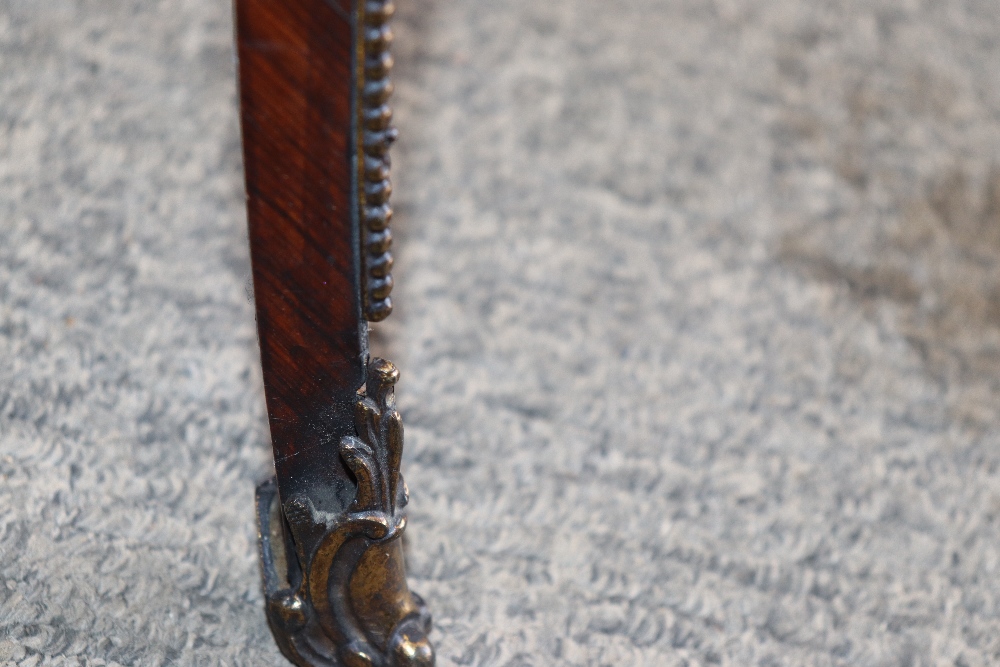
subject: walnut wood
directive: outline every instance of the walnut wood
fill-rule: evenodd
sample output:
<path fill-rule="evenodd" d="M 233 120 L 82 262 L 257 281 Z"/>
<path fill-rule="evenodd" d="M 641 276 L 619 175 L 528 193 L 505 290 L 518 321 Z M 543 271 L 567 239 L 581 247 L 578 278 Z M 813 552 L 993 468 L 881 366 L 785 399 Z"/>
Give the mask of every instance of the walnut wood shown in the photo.
<path fill-rule="evenodd" d="M 361 301 L 354 132 L 355 50 L 352 0 L 235 0 L 249 233 L 258 329 L 266 397 L 280 495 L 294 534 L 296 530 L 295 512 L 288 512 L 291 503 L 325 512 L 340 512 L 355 493 L 336 449 L 342 436 L 353 435 L 356 391 L 364 382 L 367 336 Z M 310 536 L 296 535 L 296 541 L 301 545 Z"/>

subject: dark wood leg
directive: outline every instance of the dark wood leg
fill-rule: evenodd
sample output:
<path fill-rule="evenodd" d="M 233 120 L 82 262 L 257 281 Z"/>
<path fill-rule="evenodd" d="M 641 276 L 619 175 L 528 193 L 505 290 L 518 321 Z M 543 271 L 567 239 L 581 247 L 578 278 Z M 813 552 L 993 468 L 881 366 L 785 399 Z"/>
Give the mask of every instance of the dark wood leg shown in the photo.
<path fill-rule="evenodd" d="M 258 329 L 276 475 L 257 489 L 257 514 L 268 619 L 281 650 L 293 662 L 302 666 L 391 667 L 434 665 L 434 654 L 427 637 L 432 623 L 425 604 L 407 588 L 401 538 L 406 522 L 407 490 L 399 471 L 404 434 L 392 391 L 399 373 L 390 362 L 368 356 L 368 323 L 384 319 L 391 312 L 391 217 L 388 149 L 395 137 L 388 108 L 392 2 L 388 0 L 235 0 L 248 215 Z"/>

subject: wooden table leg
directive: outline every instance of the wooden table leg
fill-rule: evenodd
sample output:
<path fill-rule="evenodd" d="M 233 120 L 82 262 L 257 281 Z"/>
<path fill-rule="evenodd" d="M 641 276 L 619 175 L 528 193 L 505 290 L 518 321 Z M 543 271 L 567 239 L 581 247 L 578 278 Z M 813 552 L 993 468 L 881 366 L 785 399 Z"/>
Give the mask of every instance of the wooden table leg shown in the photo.
<path fill-rule="evenodd" d="M 423 601 L 407 588 L 400 538 L 406 524 L 407 490 L 399 471 L 404 435 L 392 392 L 399 373 L 390 362 L 368 356 L 368 322 L 384 319 L 391 310 L 391 221 L 388 149 L 395 137 L 387 101 L 392 91 L 389 19 L 394 11 L 391 0 L 235 0 L 249 232 L 259 340 L 276 475 L 257 489 L 257 511 L 268 619 L 282 652 L 297 665 L 391 666 L 432 665 L 435 657 L 427 637 L 432 623 Z"/>

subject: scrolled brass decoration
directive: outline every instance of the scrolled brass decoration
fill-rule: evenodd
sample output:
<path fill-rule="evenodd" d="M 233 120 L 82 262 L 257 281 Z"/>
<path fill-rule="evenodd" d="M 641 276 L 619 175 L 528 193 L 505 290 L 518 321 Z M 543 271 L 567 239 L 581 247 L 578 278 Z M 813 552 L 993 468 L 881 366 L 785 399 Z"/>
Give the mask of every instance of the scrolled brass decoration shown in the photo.
<path fill-rule="evenodd" d="M 391 126 L 392 111 L 387 102 L 394 89 L 389 76 L 394 63 L 389 49 L 393 36 L 388 23 L 396 8 L 391 0 L 359 0 L 359 24 L 361 28 L 358 40 L 359 124 L 361 128 L 358 147 L 360 178 L 359 196 L 362 244 L 361 252 L 365 317 L 372 322 L 384 320 L 392 310 L 390 295 L 393 285 L 390 223 L 392 215 L 389 199 L 391 192 L 389 147 L 397 137 L 397 130 Z"/>
<path fill-rule="evenodd" d="M 303 506 L 294 519 L 312 516 L 315 530 L 324 536 L 311 554 L 297 554 L 285 528 L 275 483 L 259 486 L 257 500 L 261 553 L 268 618 L 285 656 L 301 667 L 432 667 L 435 654 L 428 640 L 432 620 L 421 598 L 407 589 L 401 540 L 406 523 L 407 488 L 399 472 L 403 443 L 403 430 L 400 416 L 394 405 L 394 386 L 400 374 L 390 362 L 375 358 L 368 363 L 367 388 L 358 396 L 355 419 L 356 435 L 343 437 L 339 444 L 340 455 L 357 482 L 357 492 L 346 513 L 329 517 Z"/>

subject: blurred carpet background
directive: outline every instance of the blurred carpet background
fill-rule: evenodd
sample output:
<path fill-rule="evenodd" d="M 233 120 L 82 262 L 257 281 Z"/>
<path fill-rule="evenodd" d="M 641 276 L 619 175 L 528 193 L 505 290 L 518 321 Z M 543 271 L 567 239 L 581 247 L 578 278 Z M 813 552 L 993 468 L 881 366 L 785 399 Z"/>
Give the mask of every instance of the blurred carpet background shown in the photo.
<path fill-rule="evenodd" d="M 409 552 L 411 583 L 433 606 L 440 666 L 980 666 L 1000 663 L 1000 13 L 993 0 L 826 0 L 822 2 L 707 0 L 400 0 L 397 34 L 397 311 L 373 342 L 403 370 L 398 395 L 407 429 L 406 474 L 412 493 Z M 251 308 L 229 2 L 222 0 L 0 0 L 0 665 L 282 665 L 263 618 L 254 541 L 252 488 L 269 470 L 269 453 Z"/>

